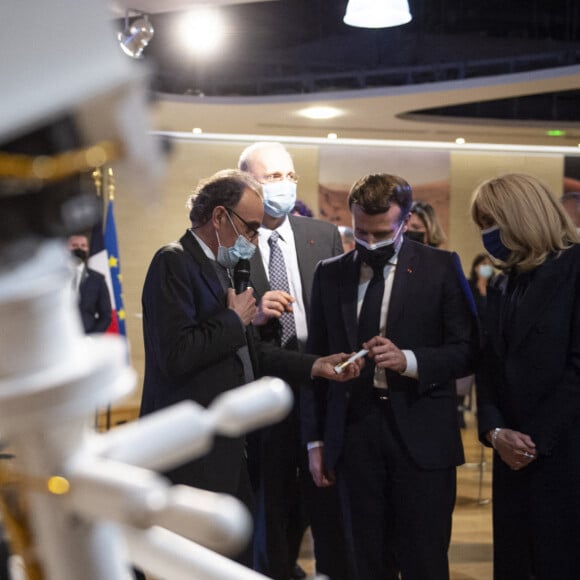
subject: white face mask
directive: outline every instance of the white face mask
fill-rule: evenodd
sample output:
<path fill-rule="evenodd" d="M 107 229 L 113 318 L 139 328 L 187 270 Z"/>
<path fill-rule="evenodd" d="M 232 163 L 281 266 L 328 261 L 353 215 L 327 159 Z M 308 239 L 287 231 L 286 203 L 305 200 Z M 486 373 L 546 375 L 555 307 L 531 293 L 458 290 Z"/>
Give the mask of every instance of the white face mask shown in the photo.
<path fill-rule="evenodd" d="M 392 237 L 388 239 L 380 241 L 381 242 L 370 243 L 355 236 L 355 241 L 362 246 L 367 249 L 371 251 L 377 250 L 384 247 L 394 244 L 396 240 L 404 225 L 404 221 L 403 221 Z"/>
<path fill-rule="evenodd" d="M 493 266 L 492 266 L 488 264 L 481 264 L 478 268 L 478 273 L 481 278 L 488 279 L 493 275 Z"/>
<path fill-rule="evenodd" d="M 280 218 L 290 213 L 294 207 L 296 202 L 296 198 L 297 184 L 284 178 L 283 180 L 262 184 L 262 188 L 264 200 L 264 209 L 267 214 L 275 218 Z"/>

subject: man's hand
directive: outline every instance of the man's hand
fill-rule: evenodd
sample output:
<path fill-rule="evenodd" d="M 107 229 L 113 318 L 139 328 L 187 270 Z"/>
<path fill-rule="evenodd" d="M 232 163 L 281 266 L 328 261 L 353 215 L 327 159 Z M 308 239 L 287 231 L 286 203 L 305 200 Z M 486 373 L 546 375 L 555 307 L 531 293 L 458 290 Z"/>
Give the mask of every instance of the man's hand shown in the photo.
<path fill-rule="evenodd" d="M 345 367 L 341 373 L 337 374 L 334 367 L 347 360 L 352 354 L 339 353 L 323 357 L 318 358 L 314 363 L 312 368 L 311 375 L 336 381 L 345 382 L 357 377 L 360 375 L 360 371 L 364 364 L 364 358 L 360 358 Z"/>
<path fill-rule="evenodd" d="M 244 326 L 246 326 L 250 324 L 256 312 L 256 301 L 253 294 L 253 288 L 248 288 L 243 292 L 239 294 L 236 294 L 233 288 L 228 288 L 227 303 L 228 307 L 236 312 L 241 320 Z"/>
<path fill-rule="evenodd" d="M 376 336 L 363 344 L 363 347 L 369 350 L 368 357 L 374 360 L 376 366 L 380 368 L 390 369 L 399 373 L 403 373 L 407 367 L 407 361 L 405 355 L 396 345 L 386 338 L 381 336 Z"/>
<path fill-rule="evenodd" d="M 266 324 L 270 318 L 280 318 L 283 313 L 292 311 L 292 303 L 296 301 L 293 296 L 281 290 L 271 290 L 266 292 L 262 298 L 252 322 L 256 326 L 260 326 Z"/>
<path fill-rule="evenodd" d="M 513 470 L 519 470 L 527 466 L 537 458 L 536 446 L 529 435 L 510 429 L 502 428 L 495 439 L 494 446 L 503 461 Z"/>
<path fill-rule="evenodd" d="M 335 477 L 334 472 L 325 473 L 324 466 L 324 446 L 319 446 L 308 450 L 309 464 L 309 469 L 314 482 L 317 487 L 328 487 L 334 485 L 335 481 Z"/>

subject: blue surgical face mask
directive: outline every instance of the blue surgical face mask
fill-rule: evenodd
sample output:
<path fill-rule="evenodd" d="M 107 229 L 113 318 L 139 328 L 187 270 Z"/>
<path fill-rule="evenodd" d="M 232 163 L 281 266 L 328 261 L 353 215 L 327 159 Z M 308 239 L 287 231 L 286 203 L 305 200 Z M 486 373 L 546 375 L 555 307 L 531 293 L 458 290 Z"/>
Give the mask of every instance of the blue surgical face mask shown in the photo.
<path fill-rule="evenodd" d="M 490 279 L 493 274 L 493 266 L 488 264 L 481 264 L 478 268 L 478 273 L 481 278 L 486 279 Z"/>
<path fill-rule="evenodd" d="M 216 231 L 216 235 L 218 242 L 218 251 L 216 259 L 219 264 L 228 269 L 233 269 L 240 259 L 251 259 L 257 247 L 253 244 L 245 237 L 238 232 L 228 213 L 227 215 L 228 219 L 236 234 L 238 234 L 234 245 L 230 247 L 226 247 L 222 245 L 217 230 Z"/>
<path fill-rule="evenodd" d="M 510 249 L 506 247 L 501 239 L 499 227 L 496 225 L 482 231 L 482 241 L 485 248 L 492 257 L 505 262 L 509 257 L 511 253 Z"/>
<path fill-rule="evenodd" d="M 289 214 L 295 206 L 297 185 L 291 181 L 284 179 L 283 180 L 262 184 L 262 189 L 264 200 L 264 211 L 272 217 L 279 218 Z"/>

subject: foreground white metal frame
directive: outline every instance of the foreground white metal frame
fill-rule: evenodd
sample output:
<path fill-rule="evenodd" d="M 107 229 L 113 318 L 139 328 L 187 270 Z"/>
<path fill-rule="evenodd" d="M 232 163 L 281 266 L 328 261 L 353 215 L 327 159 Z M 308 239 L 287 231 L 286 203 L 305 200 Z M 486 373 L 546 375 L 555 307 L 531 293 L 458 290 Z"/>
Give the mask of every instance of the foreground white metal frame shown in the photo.
<path fill-rule="evenodd" d="M 266 378 L 220 396 L 208 410 L 188 401 L 100 435 L 91 428 L 95 410 L 127 395 L 135 386 L 136 372 L 128 366 L 125 341 L 114 336 L 84 337 L 72 295 L 68 254 L 61 239 L 39 244 L 33 256 L 12 267 L 0 264 L 0 438 L 14 456 L 10 483 L 3 469 L 4 520 L 22 552 L 28 577 L 50 580 L 128 580 L 133 564 L 165 580 L 239 580 L 265 578 L 217 553 L 235 554 L 249 538 L 252 522 L 244 506 L 234 498 L 184 486 L 174 486 L 156 472 L 209 452 L 214 434 L 233 436 L 283 417 L 292 405 L 292 394 L 283 380 Z"/>

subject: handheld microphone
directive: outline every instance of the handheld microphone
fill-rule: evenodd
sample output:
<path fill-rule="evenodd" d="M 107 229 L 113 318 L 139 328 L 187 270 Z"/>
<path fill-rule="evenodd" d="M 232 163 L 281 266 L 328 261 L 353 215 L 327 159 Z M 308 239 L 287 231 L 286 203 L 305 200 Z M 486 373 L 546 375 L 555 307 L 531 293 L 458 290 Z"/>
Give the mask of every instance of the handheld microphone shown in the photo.
<path fill-rule="evenodd" d="M 249 260 L 245 259 L 240 259 L 234 268 L 234 286 L 236 294 L 239 294 L 243 292 L 247 289 L 250 277 L 250 264 Z"/>

